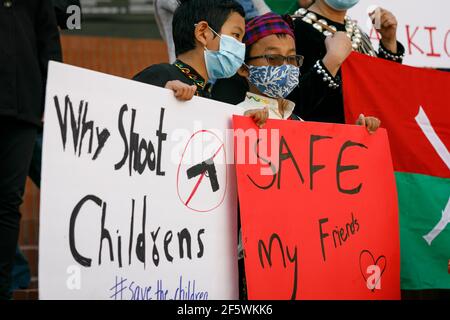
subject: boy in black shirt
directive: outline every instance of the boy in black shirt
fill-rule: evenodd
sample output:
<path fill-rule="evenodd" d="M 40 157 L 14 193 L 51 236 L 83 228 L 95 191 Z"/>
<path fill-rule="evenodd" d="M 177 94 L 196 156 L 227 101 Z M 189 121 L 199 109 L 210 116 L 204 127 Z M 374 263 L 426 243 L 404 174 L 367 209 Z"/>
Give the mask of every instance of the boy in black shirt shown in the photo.
<path fill-rule="evenodd" d="M 235 74 L 244 61 L 245 53 L 245 46 L 242 42 L 245 30 L 244 10 L 239 4 L 232 0 L 181 0 L 180 5 L 175 12 L 173 22 L 173 35 L 177 59 L 174 64 L 161 64 L 150 66 L 135 76 L 134 80 L 170 89 L 174 91 L 176 97 L 182 100 L 190 100 L 194 94 L 198 96 L 210 98 L 211 84 L 220 78 L 228 78 Z"/>
<path fill-rule="evenodd" d="M 245 14 L 243 8 L 233 0 L 180 0 L 180 5 L 175 11 L 173 21 L 173 36 L 177 60 L 172 64 L 160 64 L 151 66 L 142 71 L 133 78 L 134 80 L 173 90 L 175 96 L 180 100 L 190 100 L 195 95 L 207 98 L 212 98 L 211 92 L 212 86 L 218 79 L 231 78 L 243 64 L 245 57 L 245 46 L 242 42 L 245 31 Z M 244 114 L 252 118 L 259 127 L 263 126 L 268 117 L 268 109 L 258 110 L 247 110 Z"/>

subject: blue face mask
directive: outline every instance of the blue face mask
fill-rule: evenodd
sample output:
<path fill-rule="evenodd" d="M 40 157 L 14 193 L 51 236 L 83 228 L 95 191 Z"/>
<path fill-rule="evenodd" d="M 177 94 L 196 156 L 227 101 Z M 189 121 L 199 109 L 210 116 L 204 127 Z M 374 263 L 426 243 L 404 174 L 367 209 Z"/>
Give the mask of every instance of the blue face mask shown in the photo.
<path fill-rule="evenodd" d="M 209 79 L 213 82 L 218 79 L 229 78 L 236 74 L 239 68 L 243 65 L 245 57 L 245 44 L 242 43 L 230 36 L 224 35 L 218 35 L 215 31 L 210 28 L 216 35 L 220 37 L 220 46 L 219 51 L 211 51 L 205 48 L 205 61 Z"/>
<path fill-rule="evenodd" d="M 285 64 L 280 66 L 248 66 L 249 70 L 249 82 L 255 86 L 262 94 L 272 98 L 286 98 L 299 84 L 300 69 L 296 66 L 288 64 Z"/>
<path fill-rule="evenodd" d="M 324 0 L 326 4 L 327 4 L 332 8 L 339 11 L 345 11 L 355 6 L 359 1 L 360 0 Z"/>

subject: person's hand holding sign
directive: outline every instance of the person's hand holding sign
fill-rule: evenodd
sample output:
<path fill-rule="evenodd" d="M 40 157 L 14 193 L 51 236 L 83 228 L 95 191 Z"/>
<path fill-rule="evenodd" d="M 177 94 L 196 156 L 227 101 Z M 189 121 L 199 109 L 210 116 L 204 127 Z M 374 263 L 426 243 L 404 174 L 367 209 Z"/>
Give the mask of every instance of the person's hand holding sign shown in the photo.
<path fill-rule="evenodd" d="M 389 11 L 382 8 L 378 8 L 369 14 L 373 24 L 378 32 L 380 33 L 382 37 L 381 41 L 385 48 L 393 53 L 397 53 L 397 35 L 396 37 L 398 23 L 396 17 Z"/>
<path fill-rule="evenodd" d="M 178 80 L 173 80 L 175 81 L 168 81 L 165 86 L 166 89 L 170 89 L 174 92 L 174 96 L 179 100 L 186 101 L 191 100 L 195 94 L 197 87 L 194 85 L 189 85 L 182 82 Z"/>
<path fill-rule="evenodd" d="M 355 124 L 360 125 L 366 127 L 369 133 L 372 134 L 376 132 L 380 126 L 381 125 L 381 121 L 378 118 L 369 116 L 370 117 L 365 117 L 362 113 Z"/>
<path fill-rule="evenodd" d="M 262 128 L 265 124 L 266 123 L 269 116 L 269 113 L 267 108 L 263 108 L 265 109 L 257 109 L 247 110 L 244 114 L 244 115 L 253 119 L 258 127 Z"/>

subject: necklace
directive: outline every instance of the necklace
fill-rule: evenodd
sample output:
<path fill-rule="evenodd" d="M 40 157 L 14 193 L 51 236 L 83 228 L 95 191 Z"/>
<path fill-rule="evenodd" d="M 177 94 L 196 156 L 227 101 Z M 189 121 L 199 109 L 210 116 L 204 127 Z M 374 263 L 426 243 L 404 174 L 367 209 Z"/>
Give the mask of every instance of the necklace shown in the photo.
<path fill-rule="evenodd" d="M 371 56 L 376 57 L 377 55 L 368 36 L 361 30 L 355 21 L 350 18 L 351 17 L 345 16 L 345 25 L 346 33 L 352 43 L 353 50 Z M 329 25 L 325 19 L 318 19 L 316 14 L 307 10 L 307 9 L 302 8 L 297 10 L 292 17 L 293 19 L 300 18 L 306 23 L 311 24 L 316 30 L 320 32 L 326 37 L 331 35 L 337 32 L 337 28 L 333 25 Z"/>

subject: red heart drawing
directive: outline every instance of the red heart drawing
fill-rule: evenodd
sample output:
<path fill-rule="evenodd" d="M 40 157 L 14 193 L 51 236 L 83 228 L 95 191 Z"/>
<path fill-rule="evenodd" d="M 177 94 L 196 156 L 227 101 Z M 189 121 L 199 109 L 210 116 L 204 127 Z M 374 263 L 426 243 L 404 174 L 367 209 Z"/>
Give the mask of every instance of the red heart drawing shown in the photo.
<path fill-rule="evenodd" d="M 379 278 L 377 279 L 374 288 L 370 291 L 374 292 L 376 288 L 376 284 L 380 281 L 382 276 L 386 269 L 387 264 L 387 260 L 385 256 L 383 255 L 379 256 L 375 261 L 375 259 L 372 253 L 368 250 L 362 250 L 359 258 L 360 270 L 366 284 L 367 286 L 367 271 L 366 271 L 368 266 L 375 265 L 379 267 L 381 271 Z M 363 266 L 365 267 L 363 270 Z"/>

